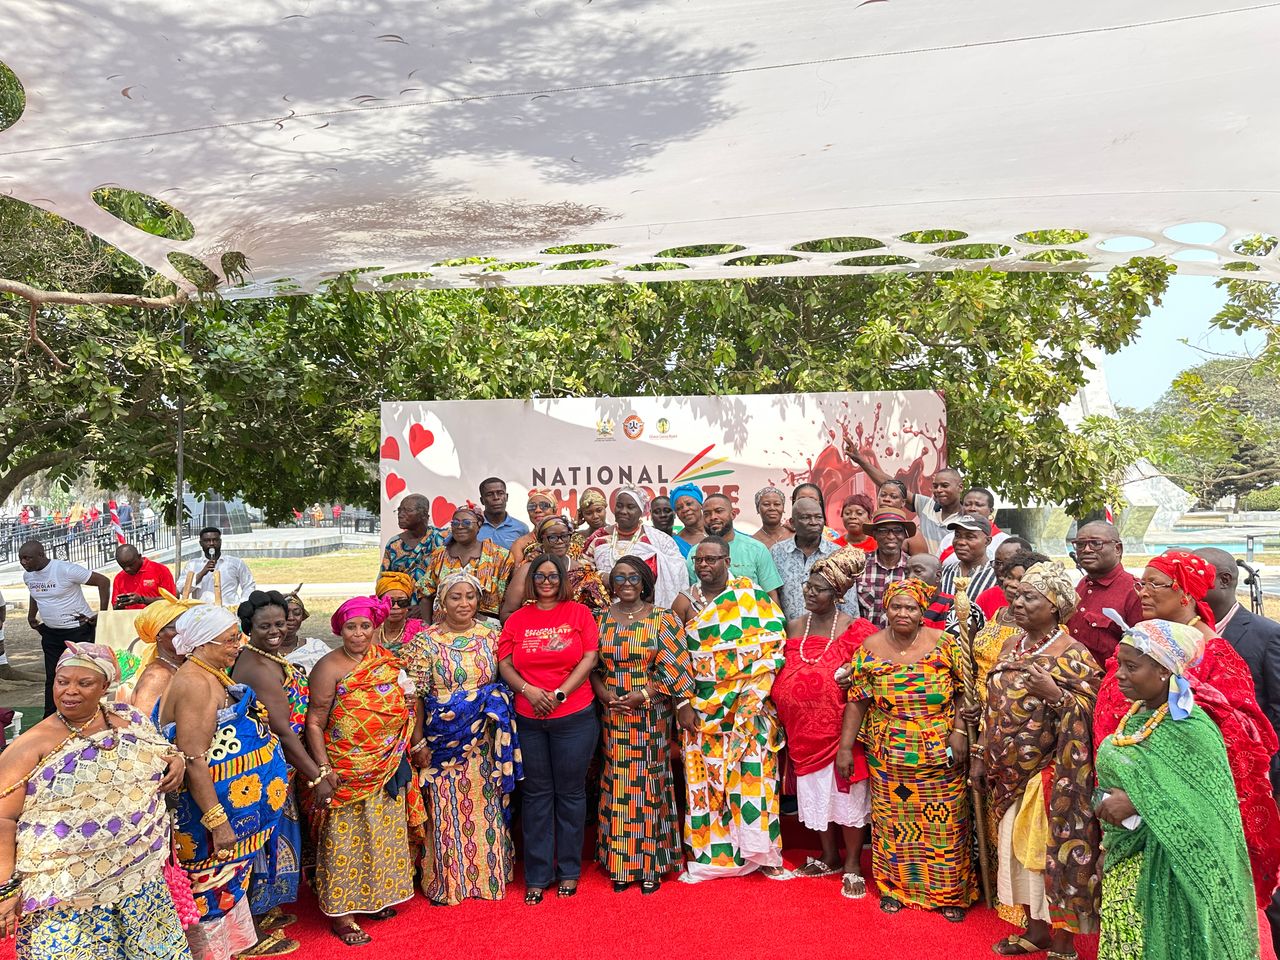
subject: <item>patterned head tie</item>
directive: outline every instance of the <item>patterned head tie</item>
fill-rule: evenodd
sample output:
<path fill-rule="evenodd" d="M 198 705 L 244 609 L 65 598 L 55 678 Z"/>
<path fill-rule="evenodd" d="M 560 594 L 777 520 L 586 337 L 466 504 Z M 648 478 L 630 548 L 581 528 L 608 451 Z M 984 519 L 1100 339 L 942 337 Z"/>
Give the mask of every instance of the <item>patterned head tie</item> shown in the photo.
<path fill-rule="evenodd" d="M 468 571 L 464 569 L 454 572 L 443 578 L 438 587 L 438 595 L 442 600 L 453 587 L 459 584 L 470 584 L 476 591 L 479 596 L 483 591 L 480 581 Z"/>
<path fill-rule="evenodd" d="M 898 596 L 908 596 L 917 603 L 922 610 L 926 608 L 937 589 L 915 577 L 892 582 L 885 587 L 882 603 L 883 607 L 887 610 L 891 600 Z"/>
<path fill-rule="evenodd" d="M 541 540 L 546 530 L 553 524 L 562 524 L 570 534 L 574 531 L 574 526 L 566 516 L 555 514 L 543 518 L 536 524 L 535 531 L 535 535 L 537 539 Z"/>
<path fill-rule="evenodd" d="M 95 643 L 66 641 L 66 649 L 57 662 L 55 671 L 68 667 L 78 667 L 87 668 L 103 674 L 109 686 L 119 681 L 120 677 L 119 667 L 113 649 L 105 645 Z"/>
<path fill-rule="evenodd" d="M 331 629 L 335 636 L 340 636 L 343 626 L 347 621 L 356 617 L 368 617 L 375 628 L 379 626 L 385 621 L 390 605 L 385 599 L 371 596 L 359 596 L 345 601 L 331 617 Z"/>
<path fill-rule="evenodd" d="M 833 589 L 837 597 L 843 597 L 861 576 L 866 566 L 866 554 L 861 549 L 846 547 L 816 561 L 811 568 L 811 573 L 821 576 Z"/>
<path fill-rule="evenodd" d="M 531 508 L 534 504 L 540 504 L 544 503 L 554 510 L 556 506 L 556 501 L 550 488 L 534 488 L 529 491 L 527 503 Z"/>
<path fill-rule="evenodd" d="M 1077 604 L 1077 598 L 1073 584 L 1063 564 L 1057 561 L 1038 562 L 1026 570 L 1022 577 L 1022 583 L 1030 586 L 1042 595 L 1056 608 L 1059 620 L 1063 621 L 1070 617 Z"/>
<path fill-rule="evenodd" d="M 607 500 L 603 494 L 599 491 L 594 489 L 587 489 L 579 499 L 579 511 L 595 505 L 607 505 Z"/>
<path fill-rule="evenodd" d="M 396 571 L 385 571 L 379 575 L 375 587 L 375 595 L 380 598 L 392 590 L 399 590 L 411 598 L 415 591 L 415 582 L 407 573 Z"/>
<path fill-rule="evenodd" d="M 1187 717 L 1194 702 L 1192 690 L 1185 676 L 1187 670 L 1199 663 L 1204 651 L 1204 639 L 1197 627 L 1160 619 L 1143 621 L 1131 627 L 1125 626 L 1117 613 L 1112 619 L 1117 620 L 1125 628 L 1120 643 L 1130 646 L 1171 672 L 1168 704 L 1170 718 L 1178 721 Z M 1110 617 L 1115 611 L 1108 609 L 1103 611 Z"/>
<path fill-rule="evenodd" d="M 1205 601 L 1206 594 L 1213 587 L 1216 577 L 1216 569 L 1202 558 L 1190 552 L 1179 550 L 1169 550 L 1148 562 L 1147 566 L 1163 573 L 1171 578 L 1178 588 L 1196 602 L 1197 614 L 1213 628 L 1215 620 L 1211 609 Z"/>
<path fill-rule="evenodd" d="M 787 501 L 787 497 L 784 491 L 777 487 L 770 485 L 759 490 L 755 495 L 754 500 L 756 509 L 758 513 L 762 501 L 765 496 L 771 494 L 776 494 L 785 505 Z"/>
<path fill-rule="evenodd" d="M 626 496 L 632 499 L 638 506 L 643 516 L 648 514 L 649 498 L 647 494 L 639 488 L 634 486 L 624 486 L 619 489 L 615 495 L 615 499 Z"/>

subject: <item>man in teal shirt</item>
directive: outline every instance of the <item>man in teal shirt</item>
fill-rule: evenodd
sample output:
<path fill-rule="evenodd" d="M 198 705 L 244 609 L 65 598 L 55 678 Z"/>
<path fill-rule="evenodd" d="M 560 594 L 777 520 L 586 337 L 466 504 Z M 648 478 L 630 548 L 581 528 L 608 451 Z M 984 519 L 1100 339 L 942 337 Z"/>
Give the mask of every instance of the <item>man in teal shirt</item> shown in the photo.
<path fill-rule="evenodd" d="M 783 580 L 767 547 L 752 536 L 736 533 L 733 523 L 734 512 L 732 502 L 725 494 L 712 494 L 707 496 L 703 504 L 706 533 L 723 538 L 728 543 L 730 552 L 730 578 L 747 577 L 760 589 L 766 591 L 776 603 Z M 687 561 L 692 583 L 694 578 L 691 554 Z"/>

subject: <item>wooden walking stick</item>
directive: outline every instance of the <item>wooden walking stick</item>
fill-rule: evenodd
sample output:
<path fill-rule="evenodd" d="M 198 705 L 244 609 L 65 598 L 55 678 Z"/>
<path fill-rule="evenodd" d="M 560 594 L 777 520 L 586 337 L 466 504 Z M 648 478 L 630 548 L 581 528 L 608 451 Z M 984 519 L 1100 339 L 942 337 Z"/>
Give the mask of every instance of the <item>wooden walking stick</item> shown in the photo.
<path fill-rule="evenodd" d="M 967 705 L 976 706 L 979 702 L 976 686 L 976 663 L 973 652 L 971 619 L 972 605 L 967 590 L 970 578 L 957 577 L 954 600 L 960 637 L 961 655 L 960 659 L 962 684 Z M 969 780 L 966 769 L 978 854 L 981 886 L 984 899 L 988 906 L 994 908 L 995 900 L 992 879 L 992 868 L 988 854 L 986 810 L 981 786 Z M 971 748 L 977 742 L 978 730 L 974 724 L 966 722 L 966 728 Z M 965 759 L 967 764 L 971 761 L 972 753 Z"/>

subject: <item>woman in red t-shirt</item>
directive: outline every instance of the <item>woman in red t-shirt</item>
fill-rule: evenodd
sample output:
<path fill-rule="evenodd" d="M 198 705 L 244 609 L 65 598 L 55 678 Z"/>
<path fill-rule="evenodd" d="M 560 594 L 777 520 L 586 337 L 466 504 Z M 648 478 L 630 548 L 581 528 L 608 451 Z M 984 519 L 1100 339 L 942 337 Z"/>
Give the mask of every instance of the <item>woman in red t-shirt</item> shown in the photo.
<path fill-rule="evenodd" d="M 589 608 L 572 600 L 566 561 L 557 555 L 545 554 L 532 562 L 525 584 L 525 604 L 507 619 L 499 639 L 499 674 L 515 692 L 518 731 L 524 767 L 522 810 L 525 860 L 526 904 L 538 904 L 553 880 L 559 880 L 557 895 L 564 898 L 576 894 L 581 868 L 586 812 L 586 773 L 600 736 L 591 687 L 586 681 L 597 660 L 598 626 Z"/>

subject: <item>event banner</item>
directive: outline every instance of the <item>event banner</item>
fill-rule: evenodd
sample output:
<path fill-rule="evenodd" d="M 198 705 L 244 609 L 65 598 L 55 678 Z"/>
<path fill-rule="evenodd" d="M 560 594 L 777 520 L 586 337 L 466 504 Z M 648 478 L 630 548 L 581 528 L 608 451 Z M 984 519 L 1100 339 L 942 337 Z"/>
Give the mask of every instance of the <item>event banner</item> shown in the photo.
<path fill-rule="evenodd" d="M 741 530 L 759 529 L 753 494 L 768 484 L 788 489 L 806 481 L 817 483 L 825 494 L 828 524 L 839 530 L 842 499 L 857 491 L 875 495 L 872 483 L 842 452 L 847 437 L 890 474 L 914 480 L 930 476 L 946 462 L 945 405 L 939 392 L 904 391 L 692 397 L 635 397 L 511 400 L 386 402 L 381 405 L 382 530 L 384 541 L 397 533 L 395 507 L 407 493 L 425 494 L 432 503 L 431 516 L 436 526 L 447 526 L 456 505 L 479 501 L 478 484 L 491 475 L 507 481 L 510 513 L 522 520 L 529 490 L 549 487 L 565 514 L 576 517 L 579 497 L 593 487 L 611 499 L 619 488 L 631 483 L 657 496 L 686 481 L 729 496 L 736 505 Z"/>

